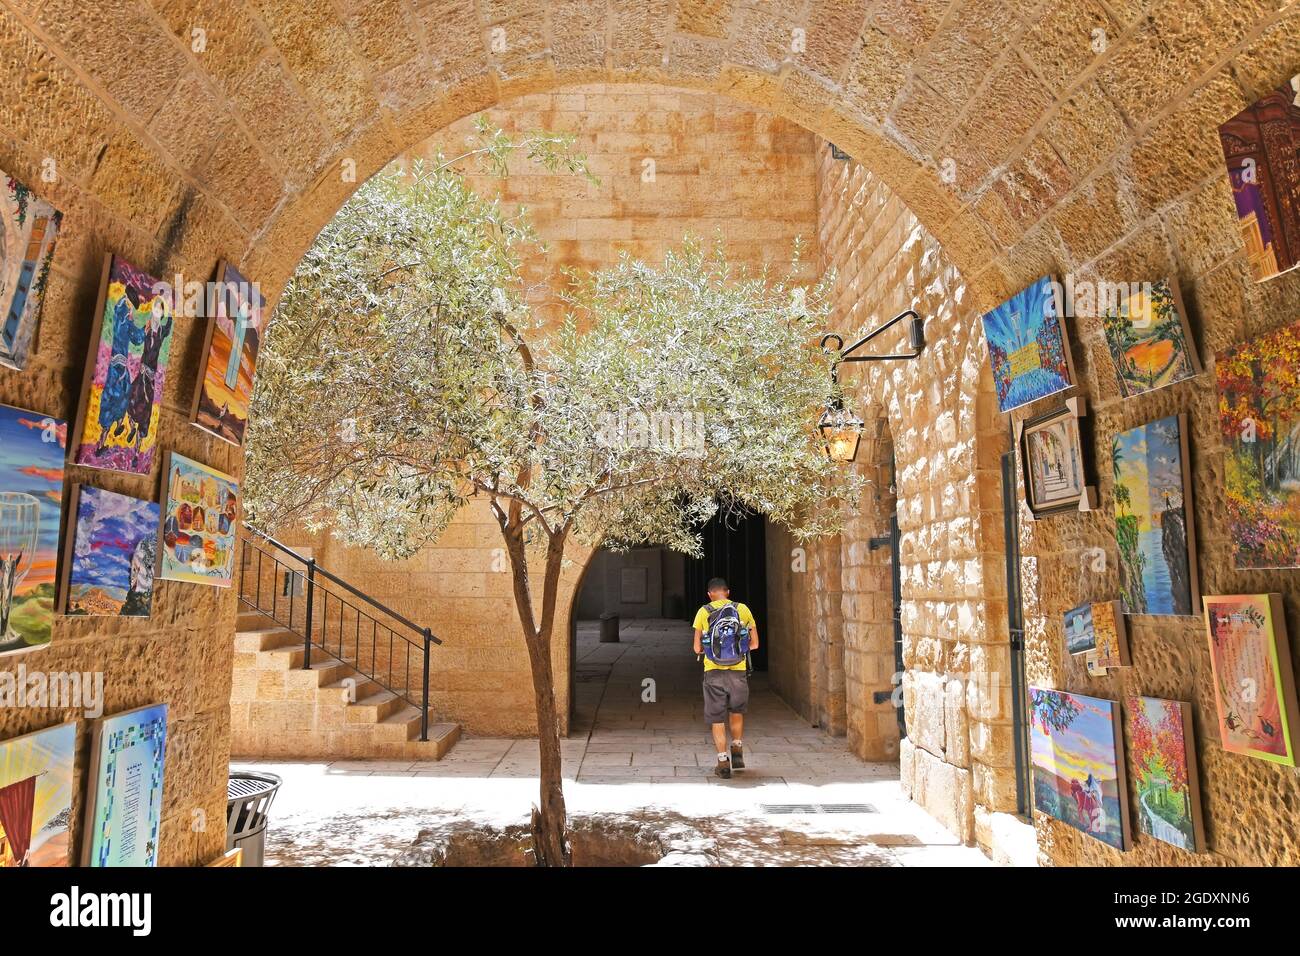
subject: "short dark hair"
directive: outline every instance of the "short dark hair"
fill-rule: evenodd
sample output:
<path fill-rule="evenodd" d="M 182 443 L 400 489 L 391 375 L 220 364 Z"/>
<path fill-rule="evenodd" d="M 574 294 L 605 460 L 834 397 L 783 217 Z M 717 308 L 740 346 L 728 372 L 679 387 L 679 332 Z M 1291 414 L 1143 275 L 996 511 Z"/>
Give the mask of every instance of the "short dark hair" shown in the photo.
<path fill-rule="evenodd" d="M 720 577 L 714 577 L 708 581 L 706 588 L 706 592 L 712 592 L 716 590 L 727 590 L 729 589 L 726 581 Z"/>

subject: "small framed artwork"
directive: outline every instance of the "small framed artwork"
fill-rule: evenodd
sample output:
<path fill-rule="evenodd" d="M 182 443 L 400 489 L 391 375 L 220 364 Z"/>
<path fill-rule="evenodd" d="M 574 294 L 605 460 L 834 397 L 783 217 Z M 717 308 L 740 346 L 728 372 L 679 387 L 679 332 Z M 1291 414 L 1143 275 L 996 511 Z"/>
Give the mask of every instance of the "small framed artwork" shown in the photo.
<path fill-rule="evenodd" d="M 242 445 L 247 422 L 262 331 L 263 299 L 255 283 L 251 283 L 231 264 L 223 260 L 218 265 L 214 315 L 210 317 L 205 347 L 203 372 L 196 389 L 192 411 L 192 422 L 200 428 L 234 445 Z"/>
<path fill-rule="evenodd" d="M 1177 281 L 1171 277 L 1152 283 L 1143 283 L 1137 291 L 1120 301 L 1116 310 L 1103 315 L 1103 328 L 1108 349 L 1122 396 L 1128 398 L 1191 378 L 1201 373 L 1202 368 L 1193 343 Z"/>
<path fill-rule="evenodd" d="M 1138 797 L 1139 831 L 1155 839 L 1195 853 L 1205 849 L 1205 837 L 1193 729 L 1192 711 L 1190 703 L 1134 696 L 1127 700 L 1131 746 L 1130 756 L 1135 790 Z"/>
<path fill-rule="evenodd" d="M 61 590 L 61 611 L 68 615 L 150 617 L 152 607 L 160 510 L 158 503 L 115 493 L 88 485 L 76 484 L 73 488 L 64 561 L 64 585 Z"/>
<path fill-rule="evenodd" d="M 1091 656 L 1095 667 L 1104 671 L 1111 668 L 1131 665 L 1126 632 L 1120 601 L 1116 601 L 1091 602 L 1068 611 L 1064 617 L 1067 650 L 1071 655 L 1086 654 Z"/>
<path fill-rule="evenodd" d="M 1207 597 L 1203 599 L 1220 737 L 1225 750 L 1289 766 L 1297 766 L 1291 733 L 1297 722 L 1296 690 L 1280 593 Z"/>
<path fill-rule="evenodd" d="M 1086 400 L 1078 396 L 1068 400 L 1060 407 L 1028 420 L 1015 423 L 1015 431 L 1020 454 L 1027 506 L 1034 519 L 1065 512 L 1091 511 L 1097 507 L 1097 495 L 1086 454 L 1083 432 L 1086 415 Z"/>
<path fill-rule="evenodd" d="M 167 730 L 167 704 L 153 704 L 107 717 L 94 724 L 81 865 L 97 867 L 152 867 L 158 864 Z"/>
<path fill-rule="evenodd" d="M 174 452 L 169 452 L 164 473 L 165 507 L 163 511 L 158 552 L 157 576 L 161 579 L 228 587 L 232 585 L 239 507 L 239 485 L 231 476 Z"/>
<path fill-rule="evenodd" d="M 39 198 L 24 184 L 0 171 L 0 365 L 21 371 L 26 367 L 33 343 L 63 214 L 49 203 Z"/>
<path fill-rule="evenodd" d="M 1059 283 L 1049 274 L 981 317 L 989 352 L 1000 411 L 1005 412 L 1068 389 L 1076 384 L 1073 362 L 1064 326 L 1063 293 Z"/>

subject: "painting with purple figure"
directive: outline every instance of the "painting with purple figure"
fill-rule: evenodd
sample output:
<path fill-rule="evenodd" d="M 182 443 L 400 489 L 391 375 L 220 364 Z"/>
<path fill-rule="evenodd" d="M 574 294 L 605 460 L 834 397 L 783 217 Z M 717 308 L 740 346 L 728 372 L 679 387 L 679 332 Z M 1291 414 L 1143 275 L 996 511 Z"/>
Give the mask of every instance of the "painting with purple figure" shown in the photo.
<path fill-rule="evenodd" d="M 1074 386 L 1073 364 L 1063 324 L 1060 287 L 1051 276 L 1045 276 L 983 316 L 983 327 L 989 351 L 1000 411 L 1005 412 Z"/>
<path fill-rule="evenodd" d="M 76 485 L 72 498 L 71 513 L 76 524 L 68 539 L 64 568 L 66 583 L 63 591 L 64 612 L 71 615 L 148 617 L 151 612 L 160 508 L 159 504 L 85 485 Z"/>
<path fill-rule="evenodd" d="M 92 333 L 81 406 L 73 434 L 77 443 L 74 461 L 77 465 L 149 475 L 156 457 L 158 428 L 174 327 L 172 290 L 117 255 L 106 258 L 95 325 Z"/>

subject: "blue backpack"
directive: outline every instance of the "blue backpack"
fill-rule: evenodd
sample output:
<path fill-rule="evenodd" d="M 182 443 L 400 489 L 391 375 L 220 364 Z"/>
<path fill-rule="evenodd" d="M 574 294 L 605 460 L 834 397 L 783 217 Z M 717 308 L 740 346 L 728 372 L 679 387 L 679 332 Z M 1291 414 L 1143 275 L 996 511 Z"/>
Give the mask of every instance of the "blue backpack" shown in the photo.
<path fill-rule="evenodd" d="M 737 606 L 729 601 L 717 608 L 708 608 L 707 628 L 702 636 L 702 646 L 708 659 L 719 665 L 733 666 L 746 660 L 749 646 L 749 629 L 741 624 Z"/>

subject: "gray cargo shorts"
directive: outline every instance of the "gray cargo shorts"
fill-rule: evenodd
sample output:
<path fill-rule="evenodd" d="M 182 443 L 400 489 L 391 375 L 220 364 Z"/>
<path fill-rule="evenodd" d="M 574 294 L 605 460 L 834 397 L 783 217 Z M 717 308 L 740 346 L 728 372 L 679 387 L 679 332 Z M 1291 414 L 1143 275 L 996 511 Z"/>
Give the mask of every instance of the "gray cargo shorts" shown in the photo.
<path fill-rule="evenodd" d="M 728 713 L 745 714 L 749 696 L 747 673 L 743 670 L 708 670 L 703 677 L 704 718 L 708 724 L 724 723 Z"/>

